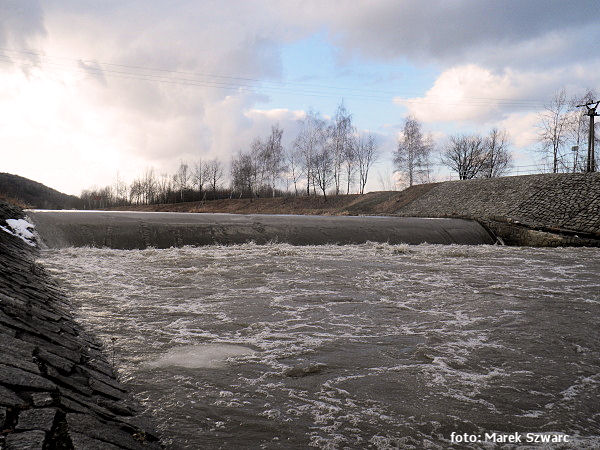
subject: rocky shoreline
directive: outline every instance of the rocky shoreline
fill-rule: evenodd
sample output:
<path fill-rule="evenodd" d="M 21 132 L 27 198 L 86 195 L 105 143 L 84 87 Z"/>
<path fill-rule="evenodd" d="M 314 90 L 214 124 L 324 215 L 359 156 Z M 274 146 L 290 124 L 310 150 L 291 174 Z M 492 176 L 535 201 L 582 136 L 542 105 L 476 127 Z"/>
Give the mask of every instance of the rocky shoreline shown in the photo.
<path fill-rule="evenodd" d="M 116 377 L 114 370 L 108 362 L 101 344 L 92 336 L 88 334 L 73 320 L 65 293 L 35 261 L 37 247 L 29 245 L 25 240 L 4 230 L 0 230 L 0 449 L 153 449 L 162 447 L 151 425 L 139 415 L 139 407 Z M 0 223 L 6 226 L 6 219 L 23 219 L 23 211 L 0 201 Z"/>

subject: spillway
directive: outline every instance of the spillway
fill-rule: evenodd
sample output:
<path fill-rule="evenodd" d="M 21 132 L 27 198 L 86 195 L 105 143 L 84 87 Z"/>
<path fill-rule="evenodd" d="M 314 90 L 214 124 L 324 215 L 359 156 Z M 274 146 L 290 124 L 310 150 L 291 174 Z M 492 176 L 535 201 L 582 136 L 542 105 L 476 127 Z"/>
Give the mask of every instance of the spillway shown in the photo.
<path fill-rule="evenodd" d="M 324 216 L 212 214 L 157 212 L 72 211 L 28 210 L 27 214 L 34 223 L 43 243 L 50 248 L 91 246 L 120 249 L 167 248 L 188 245 L 196 246 L 216 244 L 226 245 L 253 242 L 260 244 L 268 242 L 281 242 L 296 245 L 344 244 L 360 244 L 368 241 L 377 242 L 416 244 L 492 244 L 496 241 L 485 228 L 475 221 L 446 218 L 441 219 L 370 216 Z"/>

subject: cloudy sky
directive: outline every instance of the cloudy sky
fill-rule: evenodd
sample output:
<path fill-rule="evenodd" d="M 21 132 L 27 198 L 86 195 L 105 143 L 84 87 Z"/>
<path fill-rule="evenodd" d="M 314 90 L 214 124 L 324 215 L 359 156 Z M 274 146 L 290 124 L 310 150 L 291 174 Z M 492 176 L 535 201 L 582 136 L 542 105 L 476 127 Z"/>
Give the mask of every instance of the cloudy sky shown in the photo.
<path fill-rule="evenodd" d="M 309 108 L 331 116 L 341 99 L 352 113 L 357 128 L 378 134 L 383 156 L 372 177 L 371 189 L 379 189 L 376 174 L 390 172 L 390 156 L 403 121 L 408 114 L 414 114 L 442 145 L 446 135 L 461 132 L 484 132 L 497 125 L 510 131 L 518 166 L 535 163 L 536 116 L 556 91 L 564 87 L 571 95 L 600 86 L 600 3 L 596 0 L 510 0 L 436 1 L 420 2 L 397 0 L 214 0 L 197 1 L 111 0 L 0 0 L 0 171 L 26 176 L 67 193 L 78 194 L 83 188 L 113 183 L 117 174 L 129 181 L 151 166 L 157 173 L 174 171 L 180 161 L 216 157 L 228 162 L 232 154 L 247 147 L 253 137 L 267 134 L 271 125 L 278 122 L 284 129 L 284 140 L 289 142 L 296 133 L 298 120 Z"/>

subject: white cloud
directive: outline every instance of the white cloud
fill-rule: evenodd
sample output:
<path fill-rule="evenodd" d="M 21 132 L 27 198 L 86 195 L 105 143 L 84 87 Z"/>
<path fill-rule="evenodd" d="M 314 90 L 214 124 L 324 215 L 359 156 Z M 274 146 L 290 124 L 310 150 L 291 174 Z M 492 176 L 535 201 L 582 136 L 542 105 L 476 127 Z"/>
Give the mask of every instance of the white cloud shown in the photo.
<path fill-rule="evenodd" d="M 528 112 L 541 110 L 554 93 L 565 86 L 571 95 L 579 94 L 587 86 L 600 82 L 599 63 L 590 63 L 583 68 L 581 64 L 559 67 L 552 70 L 524 71 L 509 68 L 499 71 L 495 71 L 473 64 L 452 67 L 442 72 L 428 91 L 421 97 L 407 99 L 398 97 L 393 100 L 397 103 L 404 106 L 421 121 L 429 123 L 442 122 L 469 122 L 480 125 L 500 122 L 516 112 Z"/>
<path fill-rule="evenodd" d="M 117 171 L 128 180 L 151 164 L 160 172 L 173 170 L 181 159 L 217 157 L 227 162 L 232 154 L 248 146 L 254 136 L 266 136 L 276 121 L 284 128 L 284 141 L 294 136 L 303 112 L 284 109 L 256 109 L 269 99 L 256 88 L 266 81 L 277 81 L 282 77 L 281 46 L 323 30 L 343 56 L 388 62 L 427 61 L 441 70 L 436 81 L 423 97 L 397 101 L 424 122 L 459 122 L 477 125 L 499 123 L 515 129 L 515 143 L 527 140 L 532 118 L 523 99 L 544 99 L 564 84 L 574 90 L 599 84 L 599 57 L 588 43 L 600 35 L 595 15 L 590 12 L 596 2 L 582 0 L 576 9 L 559 2 L 532 0 L 508 6 L 493 0 L 473 2 L 431 0 L 427 5 L 393 0 L 355 0 L 350 7 L 342 7 L 338 1 L 316 0 L 294 0 L 276 3 L 264 0 L 158 2 L 142 0 L 112 2 L 49 0 L 44 2 L 8 0 L 0 3 L 0 47 L 35 49 L 33 53 L 0 52 L 0 108 L 0 156 L 4 168 L 74 194 L 86 185 L 111 183 Z M 395 147 L 394 127 L 390 127 L 388 135 L 380 139 L 386 153 Z"/>
<path fill-rule="evenodd" d="M 500 128 L 509 130 L 511 142 L 518 148 L 529 148 L 533 147 L 537 144 L 538 136 L 537 124 L 539 123 L 539 116 L 537 112 L 526 112 L 524 113 L 516 113 L 510 114 L 503 120 L 499 122 Z"/>

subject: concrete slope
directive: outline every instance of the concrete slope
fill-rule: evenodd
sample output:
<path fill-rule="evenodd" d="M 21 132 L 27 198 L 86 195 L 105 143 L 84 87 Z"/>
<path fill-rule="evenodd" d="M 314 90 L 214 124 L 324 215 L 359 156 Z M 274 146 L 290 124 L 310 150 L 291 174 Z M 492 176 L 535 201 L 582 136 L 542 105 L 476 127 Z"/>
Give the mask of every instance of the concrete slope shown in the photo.
<path fill-rule="evenodd" d="M 303 245 L 363 243 L 368 241 L 415 244 L 425 243 L 446 244 L 491 244 L 495 241 L 488 231 L 475 221 L 459 219 L 430 219 L 426 218 L 321 216 L 172 213 L 80 211 L 45 211 L 33 210 L 26 213 L 32 219 L 44 244 L 52 248 L 70 246 L 90 246 L 126 249 L 153 247 L 160 248 L 188 245 L 229 244 L 249 242 L 263 243 L 271 241 L 285 242 L 296 245 Z"/>

